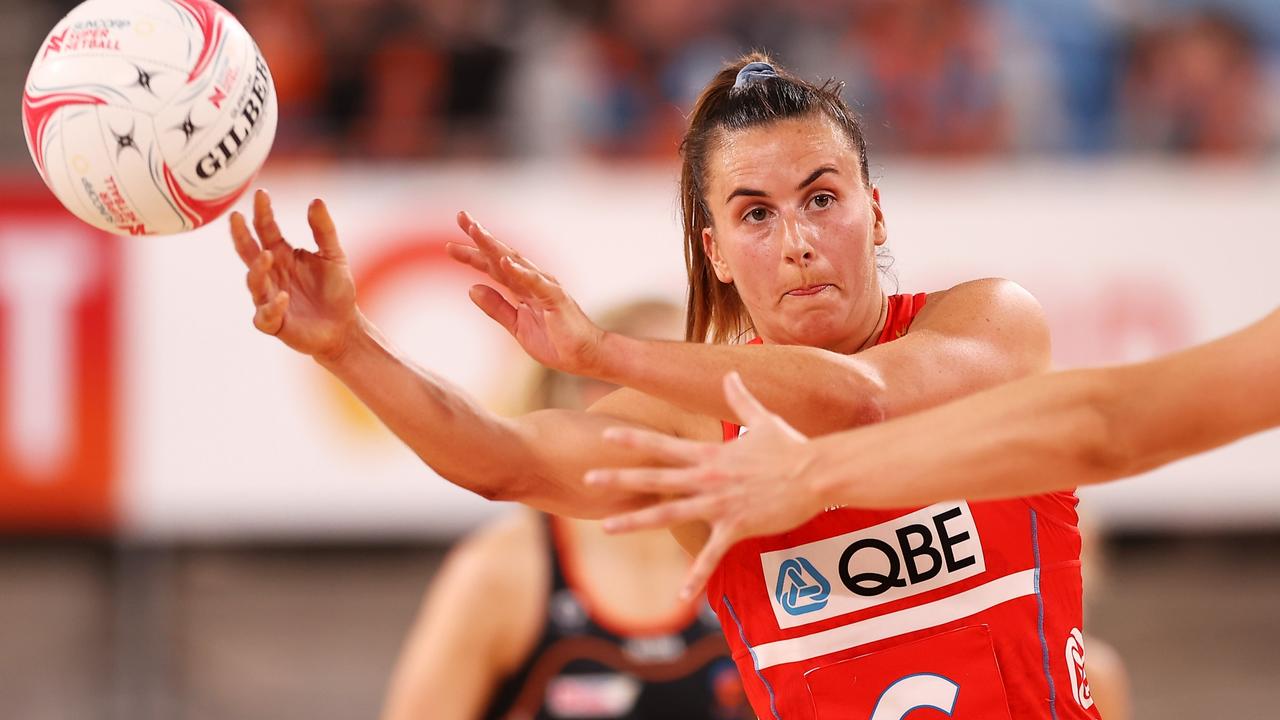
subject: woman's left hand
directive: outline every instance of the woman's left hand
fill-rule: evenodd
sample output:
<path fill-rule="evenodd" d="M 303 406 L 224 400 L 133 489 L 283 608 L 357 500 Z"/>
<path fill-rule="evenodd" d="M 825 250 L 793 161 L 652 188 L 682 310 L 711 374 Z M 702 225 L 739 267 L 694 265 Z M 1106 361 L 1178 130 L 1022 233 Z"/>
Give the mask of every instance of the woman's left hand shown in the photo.
<path fill-rule="evenodd" d="M 598 377 L 601 367 L 602 343 L 606 333 L 591 321 L 553 276 L 543 272 L 522 255 L 498 240 L 465 211 L 458 214 L 457 222 L 474 244 L 449 243 L 446 250 L 452 259 L 483 272 L 508 291 L 515 303 L 510 302 L 494 288 L 486 285 L 475 285 L 469 296 L 477 306 L 509 332 L 532 358 L 547 367 L 574 374 Z"/>
<path fill-rule="evenodd" d="M 742 539 L 787 531 L 803 523 L 822 510 L 821 498 L 815 497 L 805 475 L 817 459 L 813 443 L 759 403 L 735 372 L 725 376 L 724 388 L 728 403 L 750 431 L 735 441 L 726 443 L 701 443 L 640 430 L 617 428 L 606 431 L 606 439 L 668 461 L 673 467 L 594 470 L 587 474 L 587 484 L 661 496 L 668 498 L 641 510 L 607 518 L 604 528 L 610 532 L 623 532 L 703 521 L 710 525 L 710 536 L 689 570 L 681 595 L 686 599 L 702 588 L 727 551 Z"/>

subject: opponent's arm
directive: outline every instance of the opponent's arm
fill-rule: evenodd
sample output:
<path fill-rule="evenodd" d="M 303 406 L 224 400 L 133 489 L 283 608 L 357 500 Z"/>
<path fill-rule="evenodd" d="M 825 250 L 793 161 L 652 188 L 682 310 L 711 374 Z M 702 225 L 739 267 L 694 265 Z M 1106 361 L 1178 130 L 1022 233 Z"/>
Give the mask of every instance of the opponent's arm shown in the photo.
<path fill-rule="evenodd" d="M 958 497 L 973 499 L 1012 497 L 1066 489 L 1136 474 L 1280 424 L 1280 314 L 1278 310 L 1255 324 L 1216 341 L 1145 363 L 1038 376 L 998 387 L 960 401 L 875 428 L 817 439 L 811 477 L 814 494 L 829 503 L 847 502 L 870 507 L 898 507 Z"/>
<path fill-rule="evenodd" d="M 978 280 L 932 295 L 905 338 L 852 355 L 799 346 L 739 346 L 642 340 L 606 333 L 592 323 L 555 279 L 494 237 L 464 212 L 457 221 L 475 244 L 449 244 L 450 256 L 486 273 L 515 297 L 514 305 L 488 286 L 473 287 L 472 300 L 487 314 L 509 331 L 533 358 L 550 367 L 631 387 L 697 414 L 737 421 L 715 380 L 735 370 L 768 406 L 805 433 L 820 435 L 912 412 L 1003 382 L 1045 370 L 1049 359 L 1048 333 L 1038 302 L 1016 284 L 1002 280 Z"/>
<path fill-rule="evenodd" d="M 322 202 L 313 202 L 307 215 L 318 247 L 316 253 L 290 247 L 281 235 L 265 192 L 255 198 L 254 224 L 261 245 L 238 213 L 230 218 L 235 249 L 248 267 L 247 283 L 256 305 L 254 325 L 300 352 L 313 357 L 351 389 L 397 436 L 445 479 L 488 498 L 516 500 L 560 514 L 588 517 L 633 504 L 643 497 L 589 488 L 582 484 L 582 473 L 593 464 L 636 464 L 645 456 L 605 445 L 599 437 L 608 426 L 623 425 L 676 433 L 685 414 L 664 402 L 630 391 L 616 393 L 590 412 L 544 411 L 513 419 L 500 417 L 486 410 L 446 380 L 417 367 L 395 350 L 357 310 L 353 280 L 331 219 Z"/>

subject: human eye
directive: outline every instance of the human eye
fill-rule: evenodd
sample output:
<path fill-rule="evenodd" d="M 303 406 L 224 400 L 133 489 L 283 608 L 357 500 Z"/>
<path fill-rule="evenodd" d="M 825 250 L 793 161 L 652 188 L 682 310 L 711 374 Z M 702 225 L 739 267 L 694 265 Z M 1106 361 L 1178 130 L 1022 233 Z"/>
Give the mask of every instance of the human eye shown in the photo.
<path fill-rule="evenodd" d="M 760 206 L 756 206 L 747 211 L 743 218 L 744 222 L 755 224 L 763 222 L 768 219 L 769 213 L 767 209 Z"/>
<path fill-rule="evenodd" d="M 814 195 L 810 200 L 810 205 L 819 210 L 829 208 L 835 201 L 835 196 L 830 193 L 825 192 Z"/>

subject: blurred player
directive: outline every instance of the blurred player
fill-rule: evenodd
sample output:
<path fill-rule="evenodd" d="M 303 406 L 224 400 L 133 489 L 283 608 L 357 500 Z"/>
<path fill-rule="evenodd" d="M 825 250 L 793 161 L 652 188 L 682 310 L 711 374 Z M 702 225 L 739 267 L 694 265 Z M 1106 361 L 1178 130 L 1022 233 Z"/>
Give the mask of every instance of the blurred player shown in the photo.
<path fill-rule="evenodd" d="M 1093 700 L 1106 720 L 1129 720 L 1133 717 L 1131 691 L 1127 667 L 1119 651 L 1107 641 L 1085 631 L 1084 644 L 1088 649 L 1085 665 Z M 1106 544 L 1097 527 L 1088 520 L 1087 513 L 1080 521 L 1081 541 L 1081 561 L 1085 614 L 1088 619 L 1091 598 L 1097 595 L 1107 576 Z"/>
<path fill-rule="evenodd" d="M 591 718 L 737 720 L 753 717 L 717 621 L 704 605 L 675 599 L 690 559 L 668 533 L 658 531 L 627 536 L 606 536 L 598 522 L 566 519 L 520 509 L 459 542 L 432 583 L 420 615 L 405 644 L 384 708 L 383 720 L 437 720 Z M 632 303 L 604 316 L 601 327 L 638 337 L 673 339 L 682 333 L 682 314 L 676 306 L 656 301 Z M 541 368 L 529 403 L 534 408 L 586 408 L 614 389 L 610 385 Z"/>

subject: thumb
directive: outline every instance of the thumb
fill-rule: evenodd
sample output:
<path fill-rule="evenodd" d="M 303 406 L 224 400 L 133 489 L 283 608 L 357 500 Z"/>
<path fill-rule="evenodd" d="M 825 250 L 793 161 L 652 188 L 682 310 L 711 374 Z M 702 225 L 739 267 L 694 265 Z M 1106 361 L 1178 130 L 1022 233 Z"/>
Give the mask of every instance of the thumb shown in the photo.
<path fill-rule="evenodd" d="M 691 600 L 696 593 L 703 589 L 733 542 L 724 526 L 718 524 L 713 530 L 709 539 L 697 556 L 688 572 L 679 597 L 686 601 Z"/>
<path fill-rule="evenodd" d="M 750 392 L 746 387 L 739 373 L 734 370 L 725 376 L 723 384 L 726 400 L 743 425 L 750 427 L 769 419 L 772 415 Z"/>
<path fill-rule="evenodd" d="M 517 311 L 500 293 L 491 287 L 481 284 L 470 287 L 469 296 L 473 303 L 492 319 L 514 336 L 516 331 Z"/>

